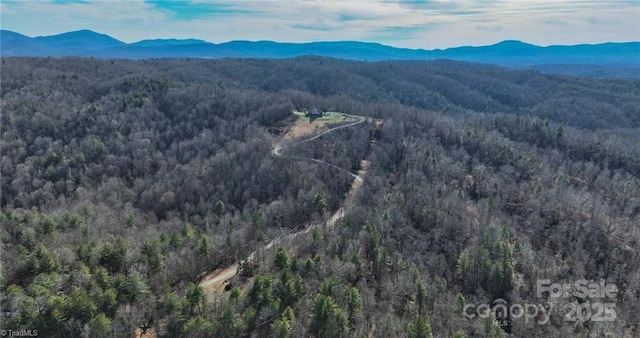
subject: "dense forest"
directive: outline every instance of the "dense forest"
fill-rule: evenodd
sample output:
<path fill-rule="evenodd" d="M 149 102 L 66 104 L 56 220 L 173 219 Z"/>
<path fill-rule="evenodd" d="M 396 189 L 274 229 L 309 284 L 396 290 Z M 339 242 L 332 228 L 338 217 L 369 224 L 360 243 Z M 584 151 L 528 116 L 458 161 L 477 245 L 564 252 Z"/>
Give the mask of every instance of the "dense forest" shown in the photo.
<path fill-rule="evenodd" d="M 1 294 L 2 330 L 35 330 L 44 337 L 188 337 L 373 337 L 501 337 L 638 336 L 640 326 L 640 81 L 590 79 L 448 61 L 356 62 L 304 56 L 290 60 L 234 59 L 101 60 L 86 58 L 3 58 L 1 62 Z M 369 164 L 362 184 L 336 227 L 321 226 L 265 252 L 260 262 L 249 264 L 219 293 L 209 296 L 197 285 L 203 275 L 242 260 L 269 241 L 313 223 L 321 224 L 344 204 L 353 179 L 347 172 L 361 170 L 363 159 Z M 302 144 L 289 143 L 286 157 L 273 156 L 272 148 L 295 119 L 293 111 L 314 107 L 383 120 L 379 131 L 372 121 L 352 126 Z M 614 298 L 538 296 L 537 280 L 569 284 L 582 279 L 616 285 Z M 472 319 L 466 305 L 493 304 L 498 299 L 510 304 L 542 304 L 549 313 L 548 321 L 496 313 Z M 601 321 L 589 302 L 613 303 L 616 318 Z M 567 314 L 572 304 L 587 304 L 586 313 Z M 321 160 L 333 165 L 295 160 L 295 156 Z"/>

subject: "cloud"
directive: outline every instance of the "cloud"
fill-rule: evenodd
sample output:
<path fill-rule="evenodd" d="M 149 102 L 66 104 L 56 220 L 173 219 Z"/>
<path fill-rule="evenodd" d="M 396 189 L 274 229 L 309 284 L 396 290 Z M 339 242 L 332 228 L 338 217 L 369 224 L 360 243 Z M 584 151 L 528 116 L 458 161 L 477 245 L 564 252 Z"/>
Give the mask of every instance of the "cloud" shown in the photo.
<path fill-rule="evenodd" d="M 59 4 L 76 3 L 88 3 L 88 0 L 53 0 L 53 2 Z"/>
<path fill-rule="evenodd" d="M 380 28 L 373 30 L 372 34 L 366 39 L 370 40 L 382 39 L 387 40 L 403 40 L 411 38 L 415 38 L 420 35 L 443 26 L 442 23 L 428 23 L 426 24 L 413 25 L 405 26 L 389 26 Z"/>
<path fill-rule="evenodd" d="M 476 26 L 476 28 L 477 30 L 487 32 L 503 32 L 505 28 L 499 25 L 480 25 Z"/>
<path fill-rule="evenodd" d="M 34 29 L 27 28 L 25 31 L 48 29 L 50 34 L 56 32 L 61 32 L 69 30 L 97 27 L 106 27 L 110 24 L 120 22 L 132 24 L 159 21 L 164 20 L 164 14 L 151 10 L 150 6 L 141 1 L 130 0 L 117 2 L 97 1 L 92 2 L 74 1 L 8 1 L 3 3 L 2 23 L 4 27 L 11 25 L 34 27 Z M 44 35 L 43 31 L 40 35 Z"/>
<path fill-rule="evenodd" d="M 557 26 L 566 27 L 570 26 L 568 23 L 562 20 L 554 19 L 545 19 L 544 22 L 545 26 Z"/>
<path fill-rule="evenodd" d="M 601 1 L 581 0 L 558 0 L 554 1 L 524 0 L 290 0 L 281 1 L 269 0 L 218 1 L 200 0 L 168 1 L 164 0 L 88 1 L 69 0 L 19 1 L 3 0 L 0 4 L 2 28 L 13 30 L 29 35 L 48 35 L 79 29 L 91 29 L 128 42 L 149 38 L 196 38 L 216 42 L 235 40 L 268 40 L 297 42 L 312 41 L 359 40 L 416 48 L 440 48 L 459 45 L 477 45 L 490 44 L 507 39 L 517 39 L 538 44 L 569 44 L 640 40 L 640 26 L 638 19 L 640 4 L 637 0 Z"/>
<path fill-rule="evenodd" d="M 316 31 L 322 31 L 324 32 L 331 31 L 335 30 L 335 25 L 331 24 L 331 22 L 327 22 L 325 21 L 323 22 L 299 23 L 291 24 L 290 28 L 291 27 L 295 29 L 309 30 Z"/>
<path fill-rule="evenodd" d="M 237 2 L 224 3 L 220 2 L 213 3 L 209 2 L 164 0 L 148 0 L 144 2 L 152 5 L 159 10 L 178 20 L 190 20 L 202 18 L 208 18 L 224 16 L 249 15 L 256 15 L 260 12 L 240 7 Z"/>

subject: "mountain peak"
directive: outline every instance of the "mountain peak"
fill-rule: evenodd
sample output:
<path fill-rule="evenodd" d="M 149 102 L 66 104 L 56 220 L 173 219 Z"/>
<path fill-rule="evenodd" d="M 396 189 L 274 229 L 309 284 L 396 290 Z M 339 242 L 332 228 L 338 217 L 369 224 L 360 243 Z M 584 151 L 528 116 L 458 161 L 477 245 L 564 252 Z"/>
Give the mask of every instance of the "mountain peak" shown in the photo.
<path fill-rule="evenodd" d="M 125 43 L 105 34 L 98 33 L 88 29 L 85 29 L 48 36 L 40 36 L 33 39 L 47 47 L 58 48 L 65 48 L 80 55 L 88 55 L 87 52 L 96 51 L 107 48 L 125 45 Z"/>
<path fill-rule="evenodd" d="M 524 41 L 516 40 L 504 40 L 502 41 L 497 43 L 493 45 L 495 46 L 502 45 L 512 45 L 516 46 L 521 45 L 531 46 L 535 46 L 535 45 L 523 42 Z"/>
<path fill-rule="evenodd" d="M 115 41 L 120 41 L 113 38 L 108 35 L 100 33 L 87 29 L 72 31 L 53 35 L 45 36 L 39 36 L 35 39 L 40 39 L 63 38 L 95 38 L 93 37 L 107 38 L 111 39 Z"/>
<path fill-rule="evenodd" d="M 80 35 L 80 34 L 99 35 L 106 35 L 104 34 L 98 33 L 94 31 L 87 29 L 82 29 L 80 30 L 72 31 L 65 33 L 61 33 L 70 35 L 75 34 Z"/>
<path fill-rule="evenodd" d="M 139 41 L 131 44 L 134 45 L 143 47 L 164 46 L 175 46 L 195 44 L 208 44 L 209 42 L 203 40 L 197 39 L 175 39 L 148 39 Z"/>
<path fill-rule="evenodd" d="M 4 39 L 6 37 L 17 38 L 22 38 L 31 39 L 27 36 L 13 31 L 7 30 L 0 30 L 0 33 Z"/>
<path fill-rule="evenodd" d="M 535 49 L 542 48 L 542 47 L 532 44 L 527 43 L 519 40 L 505 40 L 490 46 L 491 47 L 501 48 L 516 49 Z"/>

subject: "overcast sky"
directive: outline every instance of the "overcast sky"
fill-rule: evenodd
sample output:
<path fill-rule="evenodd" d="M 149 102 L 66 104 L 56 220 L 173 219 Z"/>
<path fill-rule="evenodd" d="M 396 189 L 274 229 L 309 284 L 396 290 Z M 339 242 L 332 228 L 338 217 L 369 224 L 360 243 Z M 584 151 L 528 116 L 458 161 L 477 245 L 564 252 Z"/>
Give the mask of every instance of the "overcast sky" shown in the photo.
<path fill-rule="evenodd" d="M 214 1 L 205 0 L 155 1 L 132 0 L 124 1 L 91 1 L 75 0 L 21 1 L 1 0 L 1 28 L 11 30 L 30 36 L 50 35 L 81 29 L 90 29 L 127 42 L 153 38 L 196 38 L 218 43 L 233 40 L 266 40 L 292 42 L 351 40 L 375 42 L 402 47 L 431 49 L 465 45 L 488 45 L 504 40 L 516 39 L 540 45 L 594 43 L 613 41 L 640 41 L 640 0 L 618 0 L 600 1 L 578 0 L 390 0 L 352 1 L 348 0 Z"/>

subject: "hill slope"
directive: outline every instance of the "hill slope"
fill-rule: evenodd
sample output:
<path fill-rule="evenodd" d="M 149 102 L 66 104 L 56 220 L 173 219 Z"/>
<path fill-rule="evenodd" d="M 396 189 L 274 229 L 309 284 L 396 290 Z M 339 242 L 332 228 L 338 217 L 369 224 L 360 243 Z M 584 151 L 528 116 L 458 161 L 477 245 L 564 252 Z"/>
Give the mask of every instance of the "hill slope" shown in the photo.
<path fill-rule="evenodd" d="M 85 58 L 8 58 L 2 60 L 0 159 L 0 222 L 3 329 L 36 331 L 50 337 L 108 336 L 129 337 L 139 330 L 156 337 L 361 337 L 504 337 L 506 332 L 515 337 L 637 337 L 640 314 L 640 93 L 638 81 L 585 79 L 452 61 L 410 62 L 359 62 L 313 57 L 282 60 L 254 59 L 205 59 L 105 60 Z M 295 118 L 291 111 L 314 106 L 367 117 L 365 121 L 324 133 L 309 119 L 312 136 L 301 142 L 281 138 Z M 616 285 L 617 294 L 593 300 L 579 294 L 558 298 L 536 292 L 538 281 L 547 279 L 552 283 L 571 283 L 582 279 Z M 495 317 L 479 318 L 480 305 L 541 305 L 539 316 L 515 317 L 496 310 Z M 238 272 L 209 302 L 196 281 L 226 266 L 225 278 Z M 587 307 L 588 314 L 563 312 L 589 302 L 606 305 L 607 312 Z M 359 174 L 361 185 L 350 192 L 354 177 L 349 172 Z"/>
<path fill-rule="evenodd" d="M 2 38 L 2 56 L 92 56 L 102 58 L 129 58 L 133 59 L 156 58 L 180 58 L 184 57 L 215 58 L 237 57 L 244 58 L 288 58 L 306 55 L 312 55 L 344 59 L 370 61 L 393 60 L 421 60 L 448 59 L 516 67 L 540 65 L 582 65 L 583 67 L 574 67 L 569 72 L 577 73 L 586 72 L 585 67 L 610 65 L 628 70 L 627 77 L 640 76 L 640 42 L 608 43 L 593 45 L 559 46 L 541 47 L 517 41 L 504 41 L 490 46 L 472 47 L 459 47 L 440 50 L 432 50 L 397 48 L 380 44 L 352 41 L 296 43 L 281 43 L 269 41 L 234 41 L 216 44 L 194 39 L 166 39 L 148 40 L 127 44 L 106 35 L 84 30 L 51 36 L 31 38 L 14 32 L 3 30 L 0 34 Z M 553 69 L 561 72 L 561 67 L 544 67 L 540 69 Z"/>

